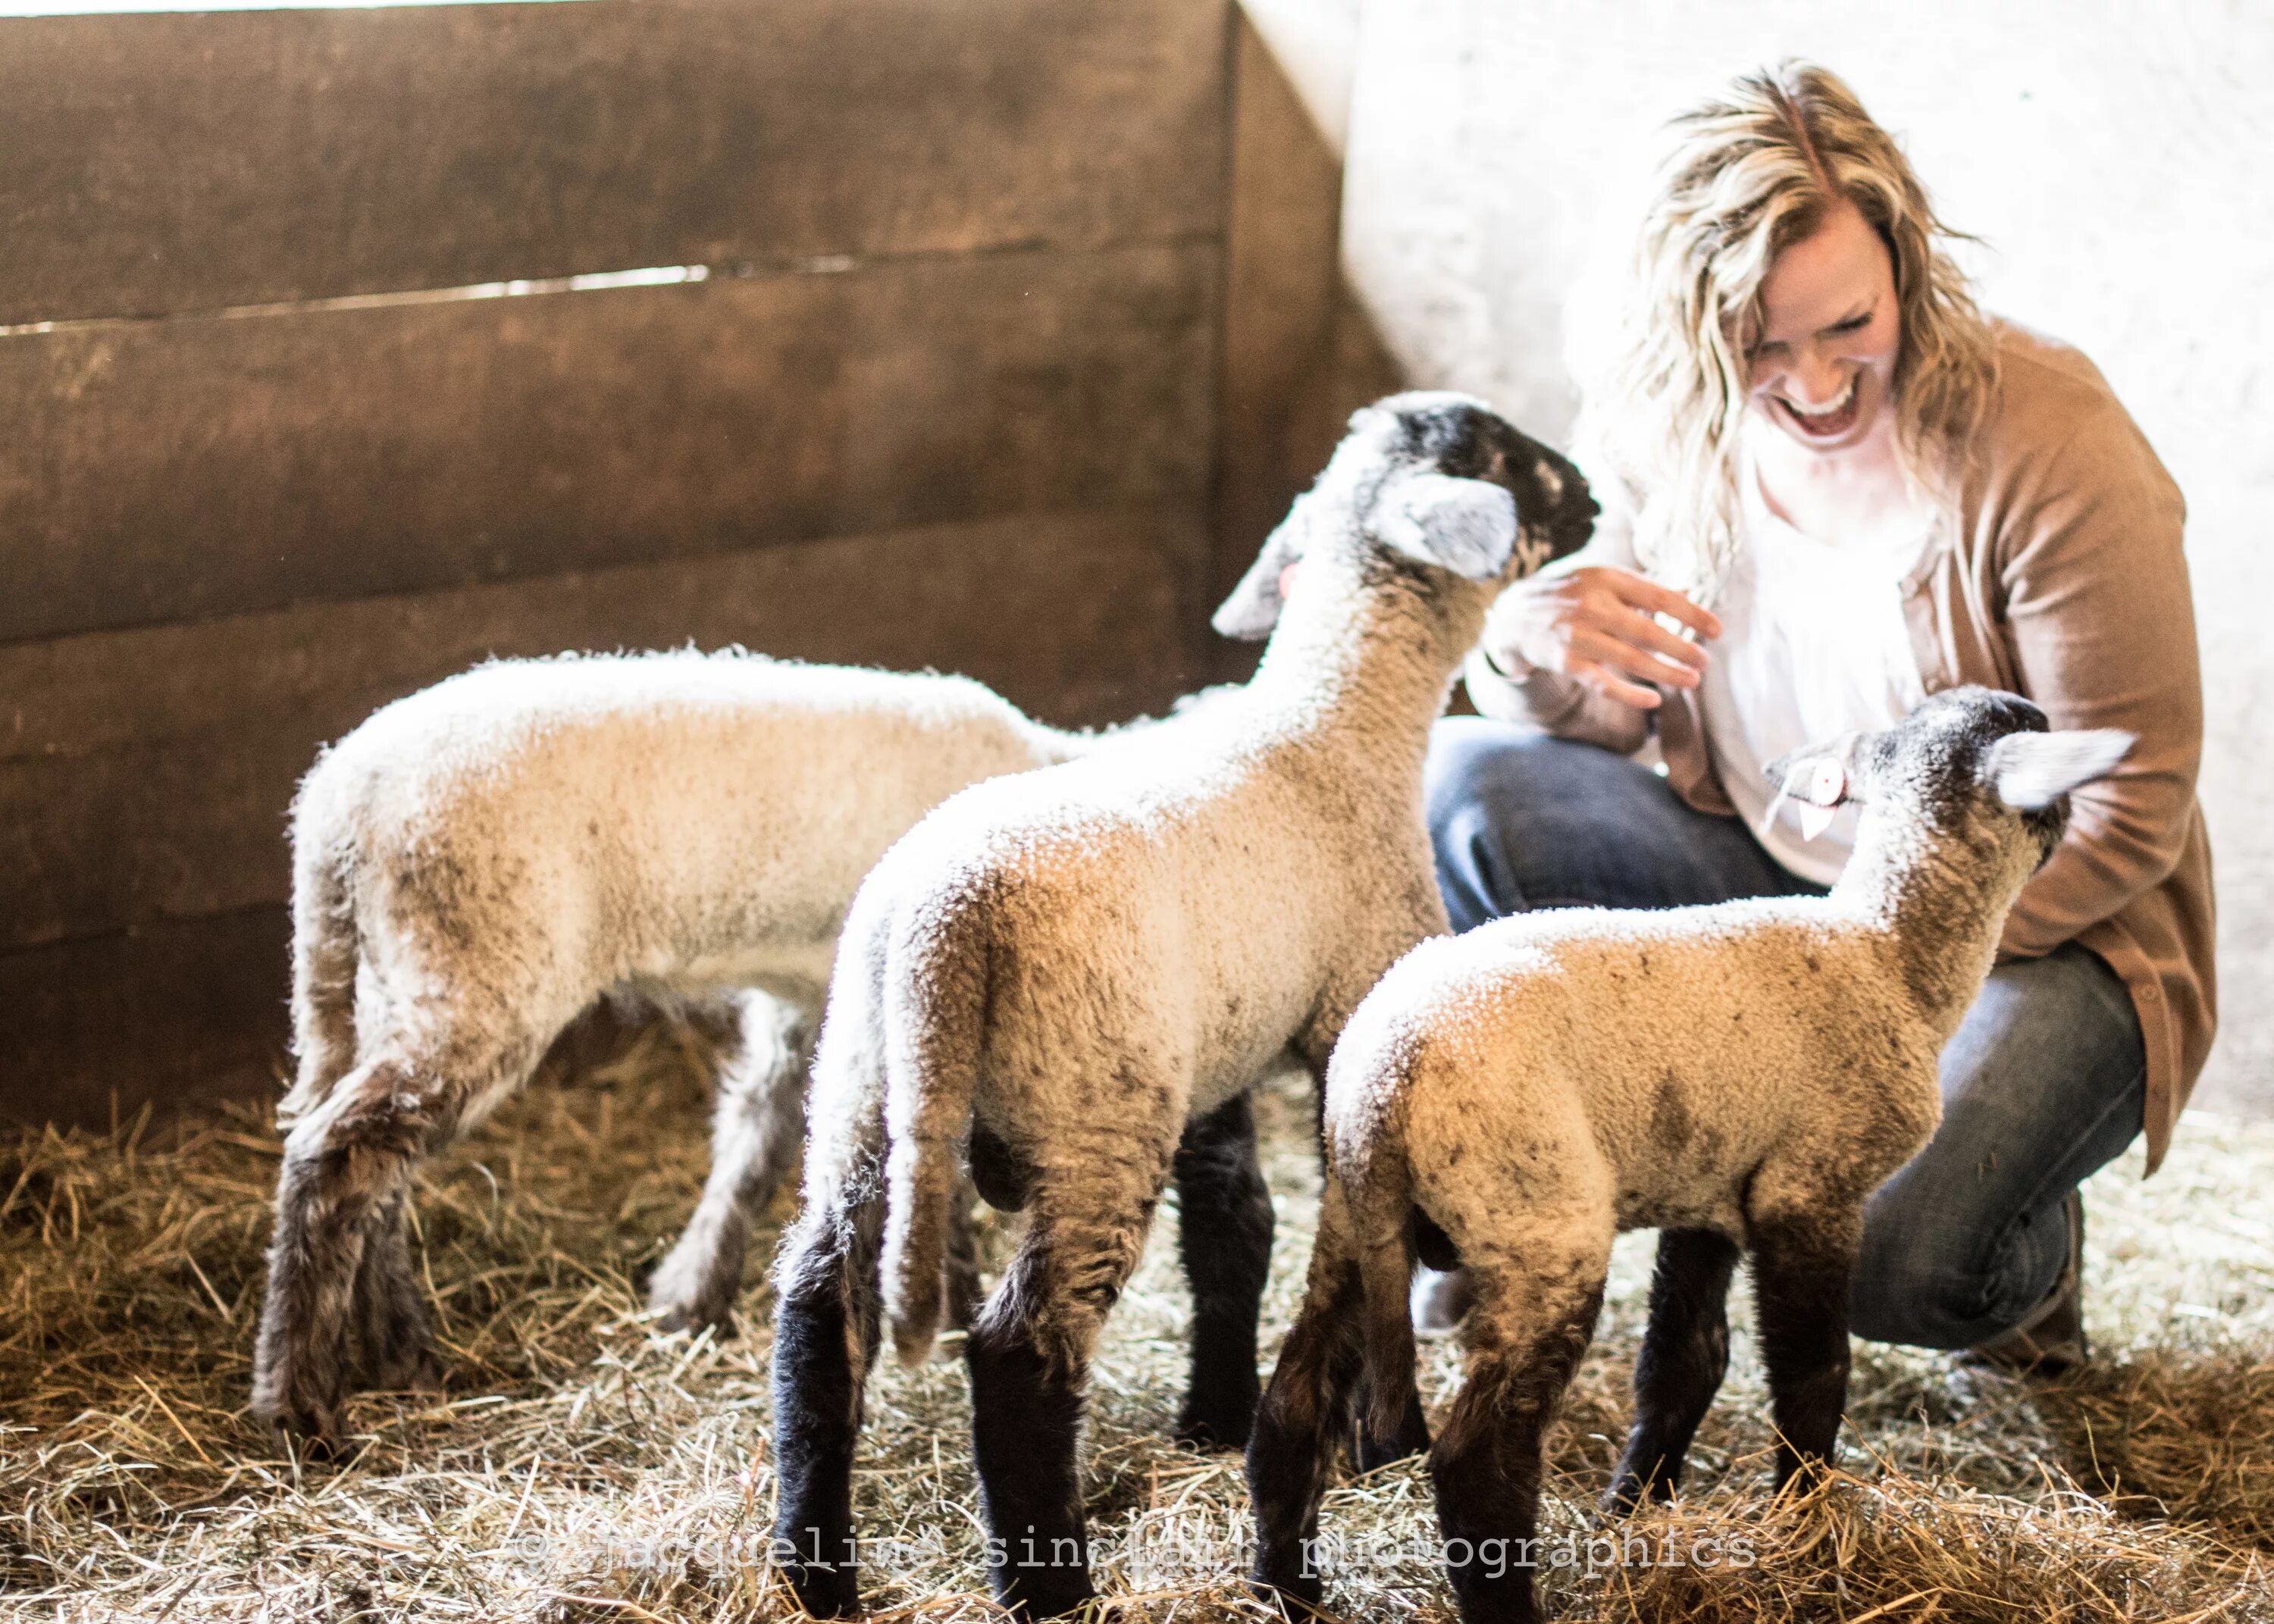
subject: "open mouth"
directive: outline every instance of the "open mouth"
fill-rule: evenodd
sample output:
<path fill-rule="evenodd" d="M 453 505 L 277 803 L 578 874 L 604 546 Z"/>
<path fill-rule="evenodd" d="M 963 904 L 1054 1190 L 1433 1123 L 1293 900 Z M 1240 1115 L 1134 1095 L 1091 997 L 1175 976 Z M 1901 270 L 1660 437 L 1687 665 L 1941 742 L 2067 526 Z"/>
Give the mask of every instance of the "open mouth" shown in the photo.
<path fill-rule="evenodd" d="M 1773 396 L 1788 426 L 1804 440 L 1833 440 L 1852 430 L 1860 416 L 1860 373 L 1852 374 L 1841 399 L 1822 409 L 1804 410 L 1781 394 Z"/>

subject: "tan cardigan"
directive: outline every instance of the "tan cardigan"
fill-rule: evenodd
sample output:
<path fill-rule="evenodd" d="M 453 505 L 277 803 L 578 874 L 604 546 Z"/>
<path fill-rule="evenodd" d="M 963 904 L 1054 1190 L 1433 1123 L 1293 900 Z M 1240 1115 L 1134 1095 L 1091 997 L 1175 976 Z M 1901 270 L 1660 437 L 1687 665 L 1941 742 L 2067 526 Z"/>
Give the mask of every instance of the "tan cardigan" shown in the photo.
<path fill-rule="evenodd" d="M 1975 682 L 2020 693 L 2041 705 L 2056 728 L 2117 727 L 2136 733 L 2140 741 L 2112 778 L 2076 792 L 2066 839 L 2022 892 L 2004 929 L 2003 954 L 2032 958 L 2074 939 L 2103 958 L 2128 987 L 2144 1035 L 2147 1062 L 2146 1127 L 2150 1172 L 2159 1163 L 2211 1042 L 2216 1021 L 2211 861 L 2195 788 L 2202 733 L 2202 692 L 2189 584 L 2181 546 L 2185 504 L 2175 485 L 2097 369 L 2078 351 L 2006 323 L 1999 325 L 2000 391 L 1955 513 L 1946 513 L 1904 592 L 1915 650 L 1927 691 Z M 1657 712 L 1636 711 L 1555 673 L 1512 682 L 1474 657 L 1466 669 L 1469 692 L 1480 712 L 1632 754 L 1656 725 L 1671 786 L 1698 810 L 1733 814 L 1711 760 L 1695 694 L 1670 688 Z M 1582 560 L 1632 563 L 1608 534 Z"/>

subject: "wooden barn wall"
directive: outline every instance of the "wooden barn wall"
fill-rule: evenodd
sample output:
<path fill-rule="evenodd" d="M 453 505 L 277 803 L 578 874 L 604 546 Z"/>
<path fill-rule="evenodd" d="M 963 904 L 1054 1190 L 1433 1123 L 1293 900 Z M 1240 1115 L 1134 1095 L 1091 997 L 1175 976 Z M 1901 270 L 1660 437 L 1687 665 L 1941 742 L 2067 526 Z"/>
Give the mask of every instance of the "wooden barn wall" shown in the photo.
<path fill-rule="evenodd" d="M 1229 239 L 1334 210 L 1338 172 L 1305 169 L 1310 199 L 1242 214 L 1230 197 L 1240 29 L 1223 1 L 585 0 L 584 4 L 0 19 L 0 1114 L 92 1122 L 147 1101 L 267 1089 L 283 1059 L 287 804 L 314 752 L 380 704 L 488 655 L 730 642 L 802 657 L 966 671 L 1053 719 L 1105 721 L 1160 704 L 1216 663 L 1204 620 L 1224 553 L 1253 551 L 1256 479 L 1284 486 L 1243 409 L 1309 328 L 1284 320 L 1226 352 Z M 1239 131 L 1251 177 L 1304 132 L 1283 105 Z M 624 285 L 619 273 L 677 266 L 677 278 Z"/>

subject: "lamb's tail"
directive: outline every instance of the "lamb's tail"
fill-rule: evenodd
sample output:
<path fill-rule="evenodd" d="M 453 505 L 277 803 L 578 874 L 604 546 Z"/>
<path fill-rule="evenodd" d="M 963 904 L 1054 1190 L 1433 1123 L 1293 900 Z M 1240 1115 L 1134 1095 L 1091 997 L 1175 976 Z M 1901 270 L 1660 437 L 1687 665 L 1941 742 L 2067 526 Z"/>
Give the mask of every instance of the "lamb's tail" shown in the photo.
<path fill-rule="evenodd" d="M 888 957 L 885 989 L 885 1213 L 882 1259 L 882 1304 L 900 1359 L 911 1366 L 925 1359 L 941 1320 L 960 1162 L 958 1147 L 969 1124 L 989 995 L 989 952 L 984 911 L 952 906 L 915 930 L 897 932 Z"/>
<path fill-rule="evenodd" d="M 339 1079 L 353 1067 L 355 1049 L 354 999 L 361 950 L 352 892 L 352 858 L 346 847 L 304 816 L 295 823 L 293 859 L 291 1009 L 297 1073 L 293 1086 L 276 1107 L 279 1124 L 287 1125 L 323 1101 Z"/>

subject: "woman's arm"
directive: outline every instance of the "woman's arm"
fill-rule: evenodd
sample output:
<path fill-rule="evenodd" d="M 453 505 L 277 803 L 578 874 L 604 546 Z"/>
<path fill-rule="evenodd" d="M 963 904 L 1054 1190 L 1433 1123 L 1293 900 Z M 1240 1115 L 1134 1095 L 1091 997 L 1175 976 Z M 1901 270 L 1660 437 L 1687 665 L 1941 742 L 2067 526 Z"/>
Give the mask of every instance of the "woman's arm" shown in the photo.
<path fill-rule="evenodd" d="M 2013 511 L 2000 527 L 1999 574 L 2009 648 L 2022 690 L 2045 710 L 2054 728 L 2112 727 L 2133 732 L 2139 741 L 2112 777 L 2075 793 L 2065 839 L 2022 893 L 2005 927 L 2002 951 L 2019 957 L 2043 954 L 2115 913 L 2172 872 L 2188 833 L 2202 737 L 2202 699 L 2191 594 L 2182 548 L 2184 503 L 2177 488 L 2121 408 L 2109 399 L 2017 486 Z"/>
<path fill-rule="evenodd" d="M 1639 750 L 1651 734 L 1652 711 L 1625 703 L 1589 688 L 1575 676 L 1536 668 L 1522 678 L 1513 678 L 1495 668 L 1481 644 L 1468 656 L 1463 675 L 1471 701 L 1480 714 L 1495 719 L 1533 726 L 1555 736 L 1589 742 L 1626 756 Z"/>

